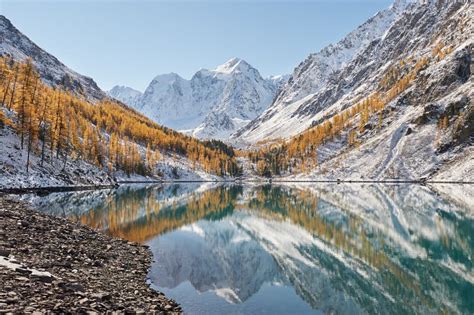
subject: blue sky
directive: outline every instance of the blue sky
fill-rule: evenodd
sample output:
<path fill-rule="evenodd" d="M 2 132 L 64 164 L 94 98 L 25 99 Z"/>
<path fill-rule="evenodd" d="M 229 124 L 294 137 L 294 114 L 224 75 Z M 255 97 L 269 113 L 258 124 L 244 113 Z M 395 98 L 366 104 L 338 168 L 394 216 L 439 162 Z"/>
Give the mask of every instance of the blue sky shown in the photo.
<path fill-rule="evenodd" d="M 245 59 L 265 76 L 291 72 L 309 53 L 317 51 L 330 43 L 335 42 L 378 11 L 389 6 L 392 0 L 312 0 L 301 1 L 262 0 L 154 1 L 121 1 L 99 0 L 74 1 L 68 0 L 42 1 L 0 0 L 0 13 L 9 18 L 16 27 L 41 47 L 54 55 L 74 70 L 91 77 L 105 90 L 117 84 L 129 86 L 143 91 L 155 75 L 163 73 L 175 72 L 186 78 L 201 68 L 214 68 L 232 57 L 239 57 Z"/>

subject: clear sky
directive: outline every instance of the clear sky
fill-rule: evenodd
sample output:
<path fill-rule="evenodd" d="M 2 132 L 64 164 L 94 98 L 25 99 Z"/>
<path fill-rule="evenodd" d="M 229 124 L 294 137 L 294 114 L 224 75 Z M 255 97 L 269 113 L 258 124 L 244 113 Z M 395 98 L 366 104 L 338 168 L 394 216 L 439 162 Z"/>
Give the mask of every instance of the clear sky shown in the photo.
<path fill-rule="evenodd" d="M 233 57 L 243 58 L 260 71 L 262 76 L 289 73 L 312 52 L 316 52 L 331 42 L 335 42 L 378 11 L 389 6 L 392 0 L 273 0 L 248 0 L 164 1 L 54 0 L 44 1 L 0 0 L 0 13 L 10 19 L 15 26 L 41 47 L 78 72 L 92 77 L 104 89 L 109 89 L 116 84 L 129 86 L 143 91 L 156 74 L 175 72 L 188 79 L 200 68 L 213 68 Z"/>

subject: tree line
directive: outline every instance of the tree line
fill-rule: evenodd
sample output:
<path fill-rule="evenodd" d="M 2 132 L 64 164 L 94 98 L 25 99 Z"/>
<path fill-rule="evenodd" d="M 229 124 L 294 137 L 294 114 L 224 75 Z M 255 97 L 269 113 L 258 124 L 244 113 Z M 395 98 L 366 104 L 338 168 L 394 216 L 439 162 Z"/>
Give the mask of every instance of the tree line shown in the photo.
<path fill-rule="evenodd" d="M 27 153 L 26 171 L 30 168 L 31 154 L 40 156 L 40 166 L 47 162 L 59 161 L 65 164 L 69 160 L 84 160 L 110 172 L 121 170 L 126 172 L 147 175 L 157 174 L 157 163 L 163 158 L 163 153 L 174 156 L 183 156 L 192 161 L 194 167 L 200 167 L 206 171 L 218 175 L 238 175 L 241 171 L 228 147 L 218 143 L 206 143 L 158 125 L 139 113 L 112 99 L 106 99 L 94 103 L 61 87 L 51 87 L 43 83 L 31 60 L 19 63 L 8 56 L 2 56 L 0 60 L 0 128 L 9 127 L 14 128 L 20 139 L 20 149 Z"/>
<path fill-rule="evenodd" d="M 303 173 L 318 166 L 318 148 L 323 144 L 336 139 L 340 139 L 349 147 L 360 145 L 360 136 L 368 129 L 374 128 L 370 122 L 375 115 L 378 128 L 382 126 L 385 106 L 408 88 L 419 72 L 427 66 L 430 61 L 429 57 L 422 57 L 416 62 L 413 57 L 389 68 L 382 78 L 376 91 L 366 98 L 347 108 L 288 140 L 277 140 L 267 144 L 263 143 L 258 149 L 245 153 L 253 164 L 256 172 L 261 176 L 270 177 L 275 175 Z M 453 49 L 445 50 L 443 57 Z M 433 57 L 440 58 L 437 50 Z"/>

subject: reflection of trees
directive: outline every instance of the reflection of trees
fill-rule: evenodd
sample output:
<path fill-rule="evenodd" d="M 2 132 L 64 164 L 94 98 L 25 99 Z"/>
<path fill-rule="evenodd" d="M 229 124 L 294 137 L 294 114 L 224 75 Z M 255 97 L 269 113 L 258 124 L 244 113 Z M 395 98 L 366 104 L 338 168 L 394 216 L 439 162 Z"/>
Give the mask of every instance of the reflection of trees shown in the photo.
<path fill-rule="evenodd" d="M 237 198 L 242 192 L 242 187 L 234 186 L 208 190 L 201 193 L 192 193 L 184 204 L 174 203 L 163 207 L 163 201 L 158 200 L 154 190 L 143 189 L 138 193 L 119 195 L 115 200 L 107 204 L 106 208 L 93 210 L 79 218 L 81 222 L 95 228 L 107 230 L 107 233 L 115 237 L 123 238 L 131 241 L 144 242 L 153 237 L 197 221 L 201 219 L 216 219 L 226 215 L 234 210 Z"/>
<path fill-rule="evenodd" d="M 377 295 L 394 310 L 422 311 L 435 309 L 440 313 L 449 313 L 456 312 L 456 303 L 461 308 L 473 310 L 474 306 L 469 304 L 469 298 L 457 294 L 464 295 L 458 289 L 464 287 L 466 292 L 473 293 L 473 286 L 442 265 L 437 260 L 447 256 L 454 261 L 463 264 L 469 272 L 472 268 L 471 256 L 474 248 L 472 220 L 462 220 L 451 214 L 439 211 L 435 218 L 436 225 L 441 227 L 450 226 L 455 228 L 441 234 L 439 242 L 421 238 L 418 245 L 426 249 L 432 259 L 416 258 L 407 258 L 397 244 L 389 241 L 385 232 L 371 225 L 355 212 L 335 203 L 329 204 L 326 200 L 319 198 L 310 190 L 292 189 L 267 185 L 249 189 L 244 195 L 242 186 L 224 186 L 202 192 L 191 193 L 188 198 L 180 202 L 165 202 L 160 195 L 162 190 L 144 188 L 109 196 L 99 207 L 78 217 L 80 221 L 95 228 L 107 230 L 111 235 L 133 241 L 144 242 L 156 236 L 203 219 L 218 220 L 238 210 L 250 211 L 254 215 L 278 221 L 288 221 L 304 229 L 323 242 L 335 253 L 349 257 L 369 269 L 371 278 L 367 279 L 347 275 L 347 266 L 330 266 L 338 262 L 326 254 L 310 249 L 299 248 L 304 250 L 326 270 L 340 270 L 332 274 L 335 280 L 332 284 L 356 299 L 371 312 L 381 307 L 369 298 Z M 349 290 L 345 284 L 350 279 L 356 281 L 359 292 Z M 393 297 L 393 301 L 376 290 L 371 281 L 380 286 Z M 310 296 L 311 292 L 303 293 L 308 288 L 300 288 L 303 295 Z M 450 305 L 445 301 L 450 298 L 456 301 Z M 408 302 L 396 305 L 398 300 Z M 440 289 L 448 295 L 440 294 Z M 333 209 L 328 212 L 323 209 Z"/>
<path fill-rule="evenodd" d="M 335 207 L 338 213 L 344 215 L 337 220 L 329 220 L 318 213 L 318 204 L 324 200 L 319 201 L 316 195 L 309 191 L 284 189 L 280 187 L 264 187 L 254 192 L 254 198 L 246 204 L 249 209 L 273 220 L 290 220 L 292 224 L 300 226 L 334 248 L 335 252 L 342 253 L 365 263 L 376 271 L 375 277 L 380 277 L 376 281 L 381 283 L 384 289 L 396 298 L 393 307 L 400 310 L 414 306 L 420 311 L 429 310 L 447 314 L 457 311 L 456 303 L 448 302 L 449 296 L 436 296 L 436 290 L 442 289 L 451 294 L 455 292 L 461 295 L 456 297 L 456 302 L 460 302 L 462 308 L 468 308 L 472 310 L 474 306 L 459 289 L 465 287 L 467 292 L 474 293 L 474 288 L 471 283 L 463 281 L 458 276 L 437 263 L 426 259 L 408 259 L 400 257 L 399 248 L 395 248 L 386 242 L 384 233 L 365 224 L 364 220 L 354 214 Z M 457 228 L 451 236 L 444 234 L 439 243 L 421 240 L 422 246 L 439 255 L 444 255 L 449 252 L 452 257 L 463 262 L 471 271 L 472 263 L 468 257 L 474 248 L 473 240 L 469 237 L 473 232 L 471 220 L 457 221 L 454 216 L 450 216 L 450 221 L 454 221 Z M 450 214 L 442 213 L 437 217 L 438 223 L 448 218 Z M 471 242 L 470 246 L 463 240 L 466 236 Z M 368 307 L 367 301 L 358 301 Z M 340 282 L 342 290 L 345 286 L 345 282 Z M 411 303 L 396 303 L 400 301 Z M 454 290 L 450 290 L 451 285 Z"/>
<path fill-rule="evenodd" d="M 302 227 L 309 232 L 347 254 L 363 261 L 367 264 L 381 272 L 383 277 L 390 275 L 398 279 L 400 284 L 404 287 L 409 288 L 422 300 L 426 300 L 427 298 L 420 289 L 419 284 L 416 279 L 390 260 L 383 248 L 384 243 L 381 235 L 377 234 L 373 236 L 375 242 L 371 243 L 363 226 L 360 219 L 352 215 L 348 216 L 346 224 L 337 224 L 329 221 L 320 216 L 317 211 L 318 199 L 315 195 L 307 191 L 298 191 L 294 193 L 290 191 L 278 187 L 271 189 L 262 189 L 255 192 L 256 197 L 248 203 L 249 208 L 256 211 L 272 219 L 284 220 L 289 218 L 292 223 Z"/>

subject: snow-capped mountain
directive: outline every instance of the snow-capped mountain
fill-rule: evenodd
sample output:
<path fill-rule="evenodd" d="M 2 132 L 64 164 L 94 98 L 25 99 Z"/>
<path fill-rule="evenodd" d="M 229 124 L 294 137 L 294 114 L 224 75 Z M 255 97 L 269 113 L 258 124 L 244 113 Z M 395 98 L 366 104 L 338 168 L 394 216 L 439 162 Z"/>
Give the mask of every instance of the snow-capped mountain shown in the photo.
<path fill-rule="evenodd" d="M 299 119 L 300 107 L 304 99 L 324 89 L 330 84 L 338 80 L 338 71 L 345 67 L 374 41 L 381 38 L 393 24 L 402 14 L 404 10 L 413 0 L 396 0 L 388 9 L 381 11 L 350 33 L 336 44 L 332 44 L 309 56 L 295 68 L 293 73 L 272 105 L 255 120 L 240 130 L 234 135 L 235 139 L 253 142 L 270 138 L 285 138 L 296 134 L 307 128 L 312 122 L 308 119 Z"/>
<path fill-rule="evenodd" d="M 148 181 L 152 179 L 136 174 L 130 174 L 118 169 L 112 176 L 110 172 L 81 158 L 71 159 L 65 153 L 64 158 L 42 158 L 36 154 L 41 147 L 40 140 L 36 140 L 32 151 L 36 153 L 30 156 L 22 146 L 22 142 L 14 125 L 18 122 L 18 116 L 15 110 L 9 110 L 4 104 L 0 104 L 1 117 L 5 116 L 13 122 L 13 126 L 5 125 L 0 120 L 0 189 L 7 189 L 23 187 L 71 186 L 104 185 L 114 184 L 118 181 Z M 0 15 L 0 56 L 9 56 L 14 60 L 20 62 L 30 59 L 44 83 L 53 87 L 65 88 L 80 97 L 84 97 L 92 106 L 103 98 L 107 98 L 107 94 L 101 90 L 92 79 L 79 74 L 71 70 L 56 58 L 39 47 L 24 35 L 5 17 Z M 156 173 L 165 178 L 196 180 L 217 180 L 218 176 L 208 173 L 201 166 L 192 163 L 186 156 L 180 155 L 162 150 L 161 158 L 156 164 Z M 144 156 L 146 148 L 142 144 L 138 144 L 137 150 Z M 57 106 L 56 100 L 50 99 L 50 108 Z M 22 89 L 24 79 L 20 77 L 18 89 Z M 6 81 L 7 85 L 11 87 L 15 86 L 14 80 Z M 131 114 L 136 114 L 129 110 L 124 110 Z M 108 138 L 104 131 L 104 138 Z M 129 95 L 134 93 L 128 90 Z M 167 133 L 172 131 L 162 130 Z M 185 142 L 189 139 L 182 138 Z"/>
<path fill-rule="evenodd" d="M 16 60 L 23 61 L 30 58 L 37 69 L 43 81 L 50 86 L 62 86 L 69 90 L 74 92 L 79 95 L 85 96 L 88 100 L 95 101 L 99 100 L 107 96 L 97 85 L 95 81 L 91 78 L 77 73 L 66 66 L 55 57 L 50 54 L 39 47 L 26 36 L 19 31 L 5 16 L 0 15 L 0 56 L 6 55 L 10 55 Z"/>
<path fill-rule="evenodd" d="M 291 76 L 290 74 L 287 74 L 283 75 L 276 75 L 270 76 L 266 79 L 272 82 L 272 84 L 276 86 L 278 90 L 279 90 L 284 87 L 285 84 L 287 83 Z"/>
<path fill-rule="evenodd" d="M 138 106 L 140 98 L 142 97 L 142 92 L 139 91 L 125 86 L 115 86 L 106 93 L 111 97 L 124 103 L 134 108 Z"/>
<path fill-rule="evenodd" d="M 266 140 L 292 137 L 314 126 L 321 124 L 377 92 L 385 101 L 384 109 L 372 116 L 362 129 L 350 127 L 359 123 L 361 116 L 357 114 L 340 135 L 321 144 L 317 149 L 318 167 L 303 178 L 348 179 L 428 179 L 460 181 L 472 181 L 474 168 L 474 120 L 472 66 L 472 56 L 474 48 L 474 8 L 471 2 L 433 1 L 407 2 L 397 1 L 388 9 L 379 13 L 351 34 L 337 45 L 338 49 L 323 57 L 325 50 L 311 57 L 297 68 L 273 104 L 258 118 L 232 136 L 235 140 L 245 144 Z M 351 52 L 351 58 L 337 66 L 330 76 L 320 79 L 319 67 L 327 68 L 328 60 L 338 59 L 338 50 Z M 366 28 L 380 30 L 372 41 L 367 40 L 356 53 L 348 49 L 354 41 L 360 44 L 358 31 L 363 33 Z M 358 145 L 348 146 L 348 137 L 351 130 L 357 133 Z M 312 60 L 323 58 L 326 66 Z M 441 119 L 445 119 L 445 127 L 440 127 Z M 404 89 L 399 88 L 400 84 L 406 84 Z M 388 96 L 391 88 L 393 97 Z"/>
<path fill-rule="evenodd" d="M 174 73 L 159 75 L 154 78 L 137 102 L 138 93 L 122 88 L 109 92 L 112 96 L 135 108 L 157 122 L 168 127 L 185 132 L 199 138 L 205 138 L 226 139 L 231 133 L 244 126 L 264 111 L 273 100 L 278 90 L 286 80 L 288 76 L 276 76 L 264 79 L 257 70 L 241 59 L 234 58 L 212 70 L 202 69 L 195 73 L 191 80 L 187 80 Z"/>

